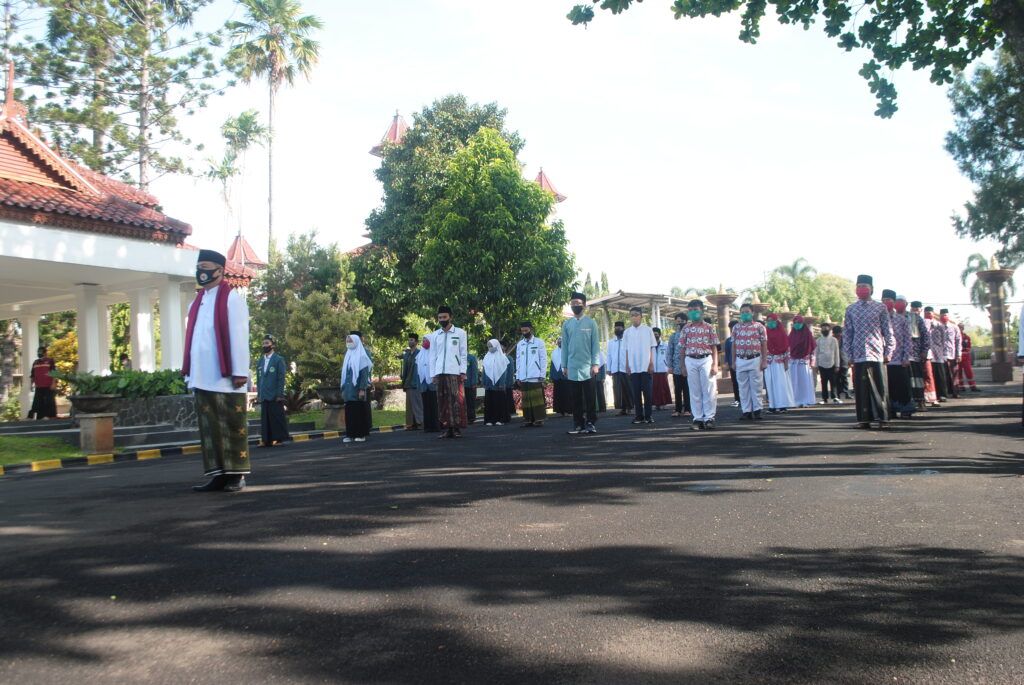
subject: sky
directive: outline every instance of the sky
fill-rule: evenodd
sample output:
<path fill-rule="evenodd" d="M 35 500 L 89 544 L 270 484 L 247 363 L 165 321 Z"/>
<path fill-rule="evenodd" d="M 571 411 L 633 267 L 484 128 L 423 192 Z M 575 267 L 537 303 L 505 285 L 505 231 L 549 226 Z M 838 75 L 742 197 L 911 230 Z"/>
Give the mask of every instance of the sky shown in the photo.
<path fill-rule="evenodd" d="M 874 116 L 875 99 L 857 72 L 866 54 L 843 52 L 816 27 L 806 31 L 765 18 L 757 46 L 738 41 L 739 16 L 675 21 L 665 3 L 644 3 L 617 17 L 601 11 L 587 30 L 564 19 L 574 0 L 373 0 L 304 0 L 304 10 L 322 17 L 321 56 L 311 80 L 280 91 L 275 129 L 275 240 L 316 228 L 320 241 L 348 250 L 363 243 L 364 219 L 381 201 L 382 189 L 373 174 L 380 160 L 367 152 L 384 134 L 396 109 L 412 124 L 413 114 L 446 94 L 463 93 L 471 103 L 495 102 L 508 110 L 507 125 L 525 137 L 524 176 L 533 179 L 541 166 L 567 200 L 557 206 L 582 276 L 606 271 L 612 290 L 665 293 L 673 286 L 751 288 L 776 267 L 803 257 L 819 271 L 854 279 L 858 273 L 873 274 L 876 286 L 949 308 L 972 323 L 987 325 L 987 315 L 972 307 L 958 277 L 970 253 L 992 254 L 996 246 L 957 238 L 949 218 L 971 198 L 971 186 L 942 147 L 953 120 L 945 89 L 930 83 L 925 72 L 902 70 L 890 75 L 899 90 L 899 111 L 888 121 Z M 226 220 L 218 185 L 211 181 L 164 177 L 150 187 L 170 215 L 193 224 L 193 245 L 226 248 L 238 225 Z M 220 153 L 219 124 L 250 107 L 267 112 L 266 84 L 237 87 L 182 123 L 187 135 L 208 145 L 193 164 Z M 261 256 L 266 254 L 266 152 L 257 150 L 248 154 L 245 175 L 234 189 L 235 220 Z M 231 1 L 218 0 L 200 16 L 200 26 L 242 14 Z"/>

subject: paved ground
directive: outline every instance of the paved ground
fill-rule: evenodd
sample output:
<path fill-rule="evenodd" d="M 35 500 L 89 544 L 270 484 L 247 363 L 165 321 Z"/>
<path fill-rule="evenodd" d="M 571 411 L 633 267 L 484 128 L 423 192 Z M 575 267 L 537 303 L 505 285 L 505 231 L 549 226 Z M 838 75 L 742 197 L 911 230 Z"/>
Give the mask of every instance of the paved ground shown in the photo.
<path fill-rule="evenodd" d="M 603 418 L 598 436 L 570 438 L 566 419 L 539 430 L 473 427 L 463 441 L 435 441 L 417 433 L 375 436 L 360 446 L 328 441 L 255 451 L 252 487 L 239 495 L 191 493 L 187 486 L 198 480 L 198 459 L 190 457 L 3 478 L 0 487 L 0 683 L 210 682 L 469 683 L 1024 683 L 1024 475 L 1019 385 L 967 398 L 890 433 L 853 431 L 851 406 L 809 408 L 753 426 L 735 421 L 738 410 L 722 408 L 720 431 L 693 435 L 663 413 L 654 427 L 632 427 L 626 419 Z"/>

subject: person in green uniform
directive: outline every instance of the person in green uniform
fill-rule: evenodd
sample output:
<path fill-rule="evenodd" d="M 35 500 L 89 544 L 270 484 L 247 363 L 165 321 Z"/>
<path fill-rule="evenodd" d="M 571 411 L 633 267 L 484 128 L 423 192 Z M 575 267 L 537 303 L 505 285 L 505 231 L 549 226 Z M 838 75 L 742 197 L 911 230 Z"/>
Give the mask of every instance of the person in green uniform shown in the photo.
<path fill-rule="evenodd" d="M 562 372 L 570 383 L 574 421 L 574 428 L 568 433 L 576 435 L 596 433 L 597 409 L 596 389 L 594 379 L 598 373 L 601 361 L 597 324 L 591 317 L 584 315 L 586 296 L 583 292 L 574 292 L 571 296 L 570 306 L 574 315 L 562 325 L 561 363 Z"/>

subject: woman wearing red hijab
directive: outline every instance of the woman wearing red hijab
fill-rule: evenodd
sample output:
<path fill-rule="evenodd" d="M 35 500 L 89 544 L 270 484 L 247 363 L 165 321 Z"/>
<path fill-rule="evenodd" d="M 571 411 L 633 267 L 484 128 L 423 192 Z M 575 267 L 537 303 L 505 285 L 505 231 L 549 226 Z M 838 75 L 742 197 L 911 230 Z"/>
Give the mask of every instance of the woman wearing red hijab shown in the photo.
<path fill-rule="evenodd" d="M 794 404 L 789 376 L 789 340 L 777 314 L 771 313 L 766 316 L 767 336 L 767 367 L 765 371 L 765 379 L 768 395 L 769 413 L 783 413 Z"/>
<path fill-rule="evenodd" d="M 790 366 L 789 373 L 792 386 L 794 405 L 804 407 L 815 404 L 813 368 L 813 357 L 815 350 L 815 342 L 812 332 L 806 325 L 803 317 L 797 314 L 793 322 L 793 329 L 789 334 L 788 338 L 790 358 Z"/>

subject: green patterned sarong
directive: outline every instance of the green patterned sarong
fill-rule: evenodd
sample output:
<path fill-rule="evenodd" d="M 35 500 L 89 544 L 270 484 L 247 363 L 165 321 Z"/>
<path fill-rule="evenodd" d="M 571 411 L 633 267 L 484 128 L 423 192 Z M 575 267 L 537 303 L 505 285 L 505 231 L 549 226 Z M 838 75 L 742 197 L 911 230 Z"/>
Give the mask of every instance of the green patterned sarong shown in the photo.
<path fill-rule="evenodd" d="M 210 476 L 225 474 L 230 475 L 245 475 L 251 472 L 248 450 L 248 420 L 246 410 L 247 395 L 243 393 L 230 393 L 214 392 L 195 389 L 194 394 L 196 405 L 201 445 L 204 474 Z"/>
<path fill-rule="evenodd" d="M 521 382 L 521 403 L 522 413 L 524 422 L 529 423 L 537 423 L 545 420 L 546 406 L 543 383 L 537 382 Z"/>

